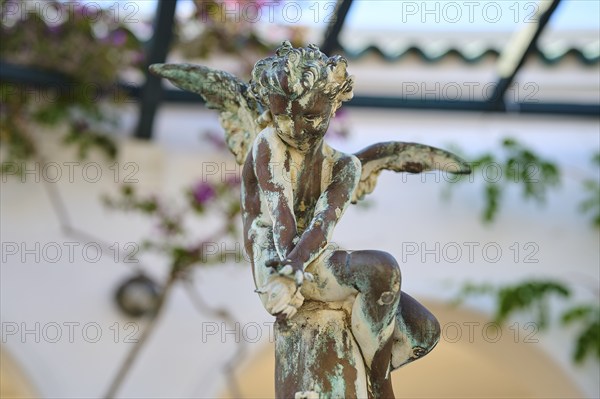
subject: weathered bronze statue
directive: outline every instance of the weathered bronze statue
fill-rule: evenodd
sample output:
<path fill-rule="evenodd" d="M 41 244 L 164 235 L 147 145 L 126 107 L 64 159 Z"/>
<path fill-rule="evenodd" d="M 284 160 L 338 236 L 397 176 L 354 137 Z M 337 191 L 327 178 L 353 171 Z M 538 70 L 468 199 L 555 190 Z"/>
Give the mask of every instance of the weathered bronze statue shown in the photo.
<path fill-rule="evenodd" d="M 401 278 L 399 266 L 390 254 L 372 250 L 351 251 L 336 249 L 330 242 L 334 228 L 349 204 L 357 202 L 374 189 L 379 174 L 383 169 L 413 173 L 436 169 L 459 173 L 470 173 L 469 165 L 451 153 L 421 144 L 393 142 L 375 144 L 354 154 L 345 154 L 330 147 L 323 141 L 331 118 L 342 102 L 352 99 L 353 78 L 346 71 L 347 61 L 341 56 L 326 57 L 314 44 L 304 48 L 294 48 L 285 41 L 275 55 L 258 61 L 253 70 L 250 83 L 246 84 L 230 74 L 200 66 L 159 64 L 150 66 L 153 72 L 168 79 L 180 88 L 200 94 L 210 107 L 218 110 L 228 145 L 238 163 L 243 164 L 242 203 L 245 247 L 251 259 L 256 290 L 266 310 L 276 316 L 276 394 L 278 398 L 333 398 L 346 397 L 393 398 L 390 372 L 428 353 L 438 342 L 440 331 L 439 324 L 433 315 L 415 300 L 400 290 Z"/>

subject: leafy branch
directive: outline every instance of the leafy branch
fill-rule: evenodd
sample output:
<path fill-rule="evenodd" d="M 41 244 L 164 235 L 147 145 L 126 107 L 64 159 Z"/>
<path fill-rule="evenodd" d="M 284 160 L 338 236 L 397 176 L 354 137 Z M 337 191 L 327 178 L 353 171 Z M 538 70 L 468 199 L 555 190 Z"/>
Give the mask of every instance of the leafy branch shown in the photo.
<path fill-rule="evenodd" d="M 482 176 L 484 180 L 484 192 L 485 206 L 481 216 L 482 220 L 486 223 L 490 223 L 494 221 L 500 209 L 501 200 L 508 186 L 521 186 L 522 196 L 525 200 L 533 200 L 541 204 L 545 202 L 547 192 L 560 184 L 560 172 L 558 166 L 551 161 L 541 157 L 528 148 L 511 138 L 504 138 L 501 143 L 501 151 L 499 155 L 489 152 L 476 157 L 467 157 L 472 160 L 473 176 Z M 468 176 L 459 176 L 453 182 L 467 182 Z"/>
<path fill-rule="evenodd" d="M 579 209 L 583 213 L 592 213 L 592 223 L 596 228 L 600 228 L 600 180 L 598 174 L 600 171 L 600 151 L 592 157 L 592 162 L 596 167 L 596 179 L 587 179 L 583 181 L 583 188 L 588 193 L 589 197 L 580 203 Z"/>
<path fill-rule="evenodd" d="M 115 375 L 105 396 L 107 398 L 114 397 L 122 385 L 151 333 L 157 324 L 173 286 L 178 282 L 183 282 L 190 299 L 197 310 L 223 319 L 231 329 L 237 322 L 227 310 L 211 308 L 204 301 L 193 285 L 191 271 L 193 266 L 205 265 L 213 263 L 223 263 L 220 250 L 207 252 L 205 244 L 211 244 L 228 236 L 234 236 L 237 232 L 236 222 L 239 218 L 240 208 L 239 202 L 240 186 L 240 177 L 215 182 L 200 181 L 185 192 L 186 203 L 178 208 L 173 206 L 173 201 L 163 201 L 154 195 L 146 196 L 140 195 L 133 186 L 123 186 L 117 197 L 104 197 L 104 202 L 107 207 L 117 210 L 140 213 L 153 219 L 159 231 L 158 237 L 153 236 L 145 241 L 144 250 L 156 250 L 163 253 L 169 258 L 170 272 L 157 299 L 154 303 L 155 308 L 145 312 L 151 318 L 135 346 L 131 349 Z M 207 237 L 189 244 L 189 233 L 182 222 L 194 215 L 201 218 L 210 215 L 220 215 L 222 226 Z M 235 366 L 246 351 L 243 345 L 238 345 L 234 354 L 224 367 L 230 389 L 237 397 L 241 397 L 238 385 L 234 375 Z"/>
<path fill-rule="evenodd" d="M 103 104 L 122 104 L 128 96 L 116 86 L 119 73 L 127 68 L 140 68 L 143 57 L 142 45 L 135 35 L 108 10 L 99 10 L 91 17 L 83 4 L 66 4 L 56 1 L 48 1 L 43 8 L 32 6 L 32 11 L 25 14 L 9 12 L 16 2 L 2 1 L 0 5 L 0 15 L 2 19 L 0 26 L 0 59 L 8 64 L 29 68 L 32 73 L 45 73 L 54 81 L 54 87 L 41 87 L 33 84 L 4 81 L 0 83 L 0 141 L 5 149 L 1 172 L 19 175 L 24 162 L 39 155 L 38 137 L 34 134 L 41 127 L 65 126 L 67 131 L 63 139 L 64 144 L 76 145 L 80 157 L 85 158 L 91 148 L 100 149 L 107 157 L 114 158 L 117 148 L 107 133 L 115 129 L 116 118 L 107 117 L 107 110 L 102 108 Z M 54 7 L 57 15 L 69 15 L 62 22 L 50 21 L 43 11 Z M 21 0 L 16 9 L 28 9 L 27 1 Z"/>
<path fill-rule="evenodd" d="M 178 207 L 174 206 L 174 201 L 163 201 L 154 195 L 142 196 L 130 184 L 122 187 L 118 197 L 113 198 L 106 196 L 102 199 L 106 206 L 113 209 L 130 212 L 137 212 L 150 217 L 154 222 L 159 234 L 152 234 L 150 238 L 145 239 L 141 250 L 153 250 L 163 253 L 171 259 L 173 273 L 185 272 L 191 266 L 200 264 L 204 265 L 222 263 L 223 256 L 219 251 L 209 250 L 208 245 L 227 236 L 237 236 L 237 222 L 240 211 L 239 197 L 240 187 L 240 181 L 239 177 L 216 182 L 199 182 L 185 192 L 186 203 Z M 223 225 L 209 236 L 199 240 L 190 240 L 189 233 L 184 224 L 185 220 L 190 220 L 194 217 L 201 218 L 210 214 L 212 216 L 219 216 Z"/>
<path fill-rule="evenodd" d="M 460 290 L 454 302 L 457 305 L 474 296 L 490 296 L 495 299 L 496 307 L 493 320 L 498 323 L 505 323 L 512 316 L 519 313 L 533 314 L 540 330 L 548 329 L 550 325 L 549 320 L 549 308 L 548 303 L 551 297 L 566 299 L 571 297 L 571 291 L 564 283 L 548 280 L 531 280 L 512 285 L 497 287 L 488 284 L 477 284 L 467 283 Z M 589 356 L 593 356 L 600 361 L 600 305 L 596 303 L 571 305 L 560 315 L 560 323 L 563 327 L 569 325 L 579 325 L 572 356 L 575 363 L 581 363 Z"/>
<path fill-rule="evenodd" d="M 586 304 L 573 307 L 564 313 L 561 320 L 563 325 L 567 325 L 579 323 L 581 325 L 577 339 L 575 350 L 573 356 L 574 360 L 579 363 L 583 362 L 587 355 L 591 355 L 595 354 L 597 358 L 600 358 L 600 306 L 597 304 Z"/>

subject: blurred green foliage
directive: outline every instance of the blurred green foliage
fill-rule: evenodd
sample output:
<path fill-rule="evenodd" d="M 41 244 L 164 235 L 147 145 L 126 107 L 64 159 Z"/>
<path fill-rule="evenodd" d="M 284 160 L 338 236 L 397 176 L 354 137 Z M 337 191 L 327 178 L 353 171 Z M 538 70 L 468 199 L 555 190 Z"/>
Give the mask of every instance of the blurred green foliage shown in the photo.
<path fill-rule="evenodd" d="M 600 155 L 600 151 L 592 157 L 592 162 L 596 168 L 595 172 L 596 174 L 596 178 L 587 179 L 583 181 L 583 188 L 588 193 L 589 197 L 580 204 L 580 210 L 584 213 L 590 213 L 592 216 L 592 223 L 596 228 L 600 228 Z"/>
<path fill-rule="evenodd" d="M 25 161 L 38 155 L 41 141 L 38 132 L 40 127 L 67 125 L 64 143 L 78 146 L 79 157 L 85 157 L 91 148 L 98 148 L 111 158 L 115 156 L 117 149 L 107 133 L 115 128 L 116 120 L 109 117 L 103 105 L 123 103 L 127 97 L 116 85 L 119 72 L 129 68 L 138 68 L 143 58 L 142 45 L 135 35 L 108 10 L 97 8 L 86 8 L 84 3 L 72 2 L 68 4 L 56 1 L 29 3 L 25 0 L 17 1 L 3 0 L 0 4 L 0 15 L 2 22 L 0 26 L 0 58 L 2 63 L 20 68 L 27 68 L 32 73 L 44 74 L 54 81 L 54 85 L 44 87 L 37 85 L 4 81 L 0 82 L 0 141 L 4 150 L 3 171 L 6 163 L 11 163 L 11 169 Z"/>
<path fill-rule="evenodd" d="M 185 192 L 185 203 L 176 206 L 174 201 L 167 201 L 154 195 L 140 195 L 132 185 L 122 186 L 118 195 L 114 197 L 106 196 L 102 199 L 108 208 L 122 211 L 139 213 L 150 218 L 156 227 L 155 232 L 145 239 L 142 246 L 142 250 L 160 252 L 169 258 L 172 275 L 187 272 L 191 266 L 223 263 L 227 253 L 221 253 L 222 248 L 219 244 L 227 237 L 237 237 L 240 208 L 240 179 L 240 177 L 213 182 L 209 181 L 200 181 Z M 218 225 L 210 236 L 199 239 L 185 226 L 194 220 L 201 221 L 209 218 L 218 220 Z"/>
<path fill-rule="evenodd" d="M 521 186 L 522 197 L 526 200 L 534 200 L 540 204 L 544 203 L 549 190 L 559 185 L 560 181 L 560 171 L 556 164 L 539 156 L 531 149 L 512 138 L 504 138 L 501 142 L 500 151 L 487 152 L 478 156 L 468 157 L 471 163 L 474 176 L 482 176 L 484 181 L 483 192 L 485 204 L 481 217 L 483 222 L 490 223 L 494 221 L 500 210 L 502 198 L 509 186 Z M 462 182 L 468 181 L 469 176 L 459 176 L 453 181 Z"/>
<path fill-rule="evenodd" d="M 455 304 L 461 304 L 469 297 L 485 295 L 494 298 L 496 306 L 494 321 L 498 323 L 506 323 L 510 317 L 518 313 L 533 314 L 535 318 L 535 323 L 540 330 L 548 329 L 551 325 L 550 319 L 549 302 L 552 297 L 568 300 L 571 296 L 571 290 L 568 286 L 561 282 L 549 280 L 526 280 L 516 284 L 497 287 L 490 284 L 478 284 L 468 283 L 462 286 L 455 300 Z M 559 322 L 562 326 L 575 325 L 578 330 L 576 336 L 572 356 L 575 363 L 582 363 L 589 355 L 600 361 L 600 303 L 588 303 L 586 304 L 569 304 L 561 314 Z"/>
<path fill-rule="evenodd" d="M 476 296 L 488 296 L 493 298 L 495 306 L 494 321 L 498 323 L 505 323 L 512 316 L 518 313 L 531 314 L 540 330 L 551 327 L 549 304 L 552 297 L 567 303 L 566 310 L 561 314 L 559 322 L 563 327 L 574 325 L 577 329 L 574 345 L 573 360 L 577 363 L 581 363 L 589 356 L 593 356 L 600 361 L 600 305 L 596 302 L 580 304 L 569 303 L 572 291 L 565 283 L 549 280 L 527 280 L 513 284 L 499 287 L 489 284 L 476 284 L 468 283 L 463 285 L 455 300 L 456 304 L 462 303 L 468 298 Z M 483 195 L 485 204 L 481 217 L 482 222 L 489 224 L 495 220 L 501 207 L 503 195 L 510 185 L 521 187 L 522 199 L 533 200 L 540 204 L 544 203 L 550 189 L 554 188 L 560 184 L 560 171 L 558 165 L 538 155 L 531 149 L 511 138 L 504 138 L 500 144 L 500 150 L 466 158 L 471 160 L 475 174 L 483 176 Z M 597 178 L 583 180 L 583 189 L 590 194 L 580 205 L 580 210 L 585 213 L 591 213 L 595 227 L 600 227 L 600 183 Z M 600 152 L 592 157 L 596 175 L 600 170 Z M 454 181 L 465 182 L 468 176 L 462 176 Z"/>

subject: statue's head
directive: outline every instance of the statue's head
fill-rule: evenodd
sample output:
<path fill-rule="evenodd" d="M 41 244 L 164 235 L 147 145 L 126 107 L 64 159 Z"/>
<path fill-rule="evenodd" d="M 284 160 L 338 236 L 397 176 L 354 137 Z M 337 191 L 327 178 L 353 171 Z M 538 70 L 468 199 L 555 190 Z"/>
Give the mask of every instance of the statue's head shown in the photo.
<path fill-rule="evenodd" d="M 285 41 L 276 51 L 276 55 L 258 61 L 253 68 L 251 86 L 255 96 L 265 106 L 269 107 L 269 95 L 274 94 L 284 95 L 291 100 L 299 99 L 309 92 L 320 92 L 328 97 L 332 105 L 332 113 L 340 107 L 342 102 L 350 100 L 353 95 L 353 78 L 346 72 L 347 62 L 345 58 L 337 55 L 330 57 L 321 52 L 317 46 L 311 44 L 304 48 L 293 48 L 289 41 Z"/>
<path fill-rule="evenodd" d="M 313 45 L 303 48 L 293 48 L 289 42 L 285 42 L 277 50 L 276 55 L 257 62 L 252 73 L 251 89 L 255 97 L 271 111 L 273 123 L 280 137 L 289 145 L 301 149 L 308 149 L 319 142 L 326 133 L 330 119 L 343 102 L 352 98 L 353 79 L 346 71 L 347 61 L 341 56 L 328 57 Z"/>

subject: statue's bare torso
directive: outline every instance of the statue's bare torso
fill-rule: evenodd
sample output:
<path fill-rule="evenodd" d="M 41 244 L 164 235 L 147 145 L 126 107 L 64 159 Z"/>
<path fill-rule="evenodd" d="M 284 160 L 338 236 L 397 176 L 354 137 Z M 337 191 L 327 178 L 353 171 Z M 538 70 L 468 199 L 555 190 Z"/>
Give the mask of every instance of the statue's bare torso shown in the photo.
<path fill-rule="evenodd" d="M 254 271 L 255 281 L 258 287 L 263 286 L 269 273 L 273 271 L 264 264 L 276 258 L 284 259 L 295 247 L 306 230 L 320 223 L 335 222 L 341 217 L 356 183 L 356 179 L 351 177 L 345 181 L 343 187 L 331 187 L 342 170 L 352 170 L 355 176 L 360 176 L 360 164 L 355 157 L 335 150 L 323 142 L 313 151 L 306 153 L 289 147 L 279 136 L 274 128 L 267 128 L 257 137 L 254 148 L 244 168 L 242 202 L 245 247 L 254 260 Z M 316 247 L 310 242 L 302 251 L 302 259 L 312 261 L 331 247 L 327 248 L 333 228 L 329 230 Z M 343 191 L 347 197 L 345 201 L 340 201 L 330 220 L 315 220 L 315 216 L 323 218 L 323 207 L 331 203 L 324 193 L 330 193 L 332 188 L 335 192 Z M 268 167 L 271 181 L 276 190 L 262 190 L 259 183 L 261 171 L 265 171 Z M 282 219 L 288 220 L 284 226 L 280 226 L 277 222 Z M 277 221 L 273 216 L 275 212 L 279 216 Z M 265 154 L 260 154 L 262 145 Z M 305 264 L 304 269 L 308 268 L 310 264 Z"/>

